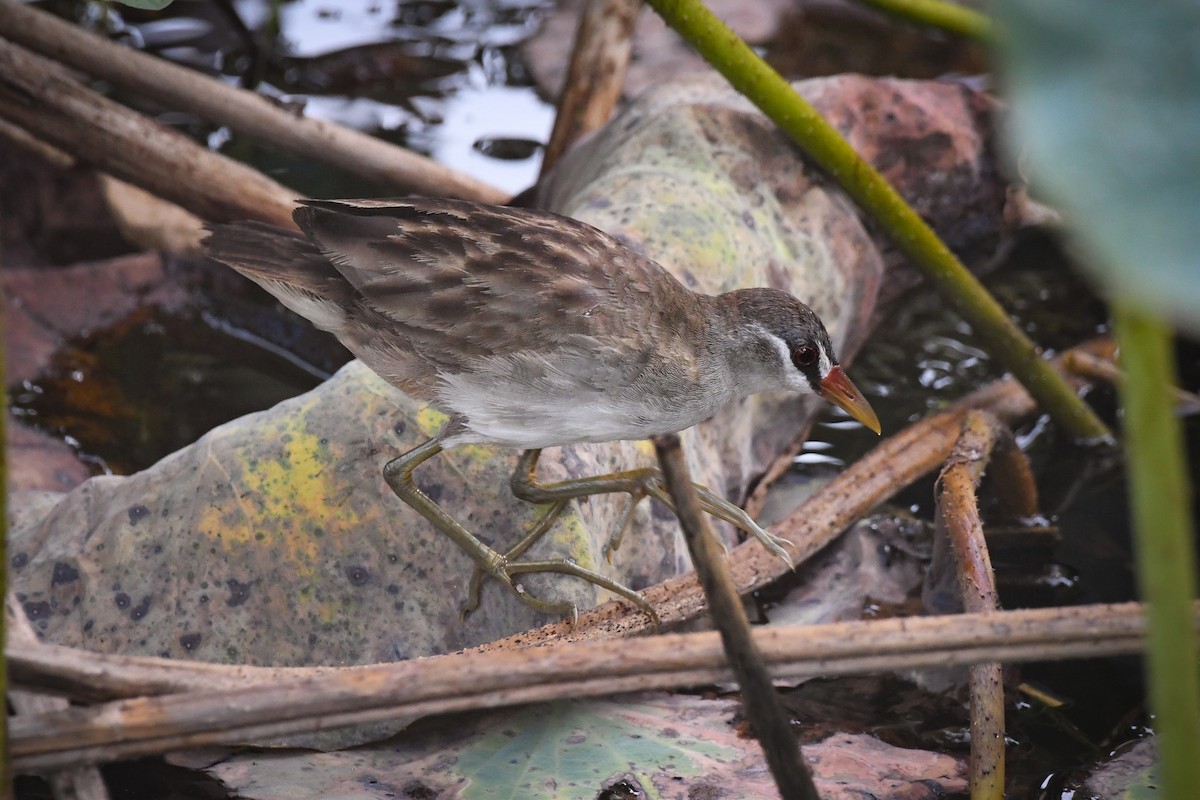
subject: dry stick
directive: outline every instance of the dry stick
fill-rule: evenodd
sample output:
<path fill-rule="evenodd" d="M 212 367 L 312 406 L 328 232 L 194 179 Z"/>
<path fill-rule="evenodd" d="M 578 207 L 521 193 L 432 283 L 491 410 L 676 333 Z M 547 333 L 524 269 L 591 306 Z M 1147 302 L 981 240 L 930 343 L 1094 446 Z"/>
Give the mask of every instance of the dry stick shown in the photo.
<path fill-rule="evenodd" d="M 106 654 L 38 642 L 7 652 L 15 685 L 91 702 L 178 693 L 230 691 L 258 686 L 274 686 L 334 674 L 347 675 L 379 668 L 375 665 L 352 667 L 270 667 L 234 666 L 149 657 Z M 951 649 L 995 653 L 1001 630 L 954 645 L 955 637 L 963 635 L 959 616 L 916 619 L 894 631 L 896 623 L 844 623 L 796 629 L 774 628 L 755 631 L 756 639 L 777 673 L 804 675 L 840 660 L 848 666 L 865 658 L 887 659 L 888 655 L 915 652 L 936 660 L 952 656 Z M 585 653 L 587 648 L 607 648 L 614 656 L 580 668 L 573 679 L 588 680 L 639 670 L 638 664 L 651 663 L 663 675 L 723 668 L 723 662 L 712 665 L 710 648 L 719 645 L 707 635 L 640 638 L 636 651 L 595 642 L 561 644 L 501 652 L 500 661 L 515 674 L 537 674 L 547 662 L 561 672 L 574 652 Z M 1115 639 L 1135 635 L 1124 629 L 1097 628 L 1093 617 L 1109 607 L 1082 607 L 1062 610 L 1046 618 L 994 617 L 996 624 L 1027 625 L 1027 632 L 1015 632 L 1008 646 L 1040 646 L 1042 642 L 1096 638 Z M 472 659 L 498 657 L 473 652 L 415 659 L 399 665 L 383 665 L 391 674 L 425 688 L 433 681 L 445 681 L 448 695 L 495 689 L 464 664 L 476 664 Z"/>
<path fill-rule="evenodd" d="M 1102 380 L 1115 386 L 1124 380 L 1124 374 L 1112 361 L 1087 353 L 1075 353 L 1064 356 L 1064 367 L 1072 373 L 1094 380 Z M 1177 405 L 1177 413 L 1182 416 L 1188 416 L 1200 413 L 1200 396 L 1176 386 L 1173 390 Z"/>
<path fill-rule="evenodd" d="M 100 171 L 97 175 L 107 208 L 112 214 L 124 239 L 139 248 L 149 250 L 160 250 L 172 253 L 199 253 L 204 232 L 203 221 L 176 205 Z M 74 168 L 78 162 L 66 153 L 34 137 L 25 129 L 0 119 L 0 137 L 8 140 L 17 147 L 35 154 L 58 169 L 66 170 Z"/>
<path fill-rule="evenodd" d="M 543 156 L 540 175 L 543 179 L 570 145 L 606 122 L 619 99 L 632 50 L 632 34 L 643 0 L 588 0 L 580 19 L 570 63 L 559 100 L 554 127 Z"/>
<path fill-rule="evenodd" d="M 131 700 L 12 721 L 13 765 L 21 770 L 47 769 L 207 745 L 260 739 L 388 719 L 650 688 L 663 688 L 729 679 L 726 660 L 716 633 L 667 634 L 638 641 L 637 648 L 613 647 L 609 642 L 581 642 L 516 652 L 466 653 L 341 670 L 303 680 L 274 682 L 234 690 Z M 1137 651 L 1144 632 L 1141 605 L 1131 604 L 954 615 L 938 618 L 892 619 L 756 630 L 752 636 L 776 676 L 794 677 L 956 665 L 992 660 L 1040 660 Z M 20 655 L 10 655 L 15 678 L 31 667 Z M 1200 604 L 1194 622 L 1200 627 Z"/>
<path fill-rule="evenodd" d="M 0 115 L 47 142 L 122 179 L 175 202 L 202 217 L 217 221 L 255 219 L 295 228 L 290 216 L 296 194 L 252 169 L 205 150 L 187 138 L 85 88 L 61 66 L 29 52 L 0 37 Z"/>
<path fill-rule="evenodd" d="M 192 71 L 111 42 L 13 0 L 0 0 L 0 34 L 34 51 L 172 107 L 183 109 L 308 159 L 338 167 L 389 189 L 497 203 L 506 202 L 507 192 L 457 172 L 420 155 L 334 123 L 297 115 L 252 92 L 237 89 Z"/>
<path fill-rule="evenodd" d="M 47 776 L 52 795 L 59 800 L 109 800 L 109 793 L 98 768 L 90 765 L 83 765 L 57 771 Z M 18 651 L 37 646 L 38 640 L 28 619 L 21 610 L 14 594 L 10 591 L 5 598 L 5 644 Z M 35 715 L 66 710 L 70 703 L 64 698 L 40 694 L 11 688 L 7 697 L 15 715 Z"/>
<path fill-rule="evenodd" d="M 655 437 L 654 444 L 668 490 L 674 501 L 678 518 L 713 621 L 719 631 L 726 657 L 740 688 L 744 706 L 751 728 L 760 741 L 768 766 L 784 800 L 820 800 L 811 773 L 802 759 L 799 747 L 791 731 L 790 721 L 778 699 L 770 675 L 754 642 L 746 613 L 726 566 L 724 550 L 718 543 L 702 509 L 684 459 L 678 434 Z"/>
<path fill-rule="evenodd" d="M 264 722 L 218 730 L 209 730 L 222 712 L 216 701 L 226 702 L 225 698 L 213 698 L 213 708 L 198 712 L 204 733 L 177 733 L 175 727 L 158 729 L 154 738 L 99 744 L 19 758 L 13 764 L 18 771 L 45 771 L 87 763 L 95 763 L 187 749 L 239 742 L 274 741 L 295 733 L 316 730 L 326 731 L 346 726 L 405 717 L 488 709 L 568 698 L 591 697 L 635 691 L 644 688 L 668 689 L 681 686 L 693 686 L 733 678 L 727 669 L 653 675 L 651 681 L 637 677 L 592 679 L 569 685 L 544 684 L 490 693 L 469 690 L 457 696 L 370 711 L 340 713 L 335 711 L 310 720 L 276 722 L 269 711 L 263 712 Z M 1088 659 L 1105 656 L 1136 653 L 1144 646 L 1141 638 L 1124 638 L 1082 642 L 1058 642 L 1045 647 L 995 647 L 983 653 L 967 649 L 936 655 L 864 657 L 851 662 L 836 662 L 796 675 L 800 678 L 926 668 L 963 666 L 995 659 L 1010 662 L 1070 658 Z"/>
<path fill-rule="evenodd" d="M 957 563 L 960 592 L 965 610 L 980 613 L 996 610 L 999 606 L 994 577 L 979 515 L 975 493 L 996 440 L 1008 431 L 994 418 L 981 411 L 971 411 L 964 418 L 961 434 L 949 459 L 938 480 L 936 517 L 939 536 L 948 541 Z M 971 747 L 969 773 L 972 800 L 1000 800 L 1004 790 L 1004 697 L 1001 665 L 997 662 L 972 666 L 969 675 Z"/>

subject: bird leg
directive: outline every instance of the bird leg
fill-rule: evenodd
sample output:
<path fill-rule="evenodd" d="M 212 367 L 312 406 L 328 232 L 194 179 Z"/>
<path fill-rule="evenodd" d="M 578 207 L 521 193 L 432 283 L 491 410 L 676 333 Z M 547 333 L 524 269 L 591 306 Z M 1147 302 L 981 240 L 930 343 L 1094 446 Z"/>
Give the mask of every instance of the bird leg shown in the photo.
<path fill-rule="evenodd" d="M 444 433 L 387 462 L 382 473 L 394 493 L 460 547 L 476 563 L 477 571 L 494 577 L 528 607 L 548 615 L 577 617 L 577 609 L 572 602 L 551 603 L 532 596 L 515 577 L 525 573 L 551 572 L 576 577 L 606 589 L 628 600 L 647 613 L 657 625 L 658 617 L 652 606 L 636 592 L 604 576 L 582 567 L 568 559 L 550 559 L 513 562 L 545 533 L 557 518 L 566 502 L 549 501 L 554 503 L 543 517 L 519 543 L 507 553 L 501 554 L 479 540 L 415 485 L 412 475 L 416 467 L 443 451 L 442 438 Z M 479 578 L 472 576 L 468 602 L 463 609 L 463 617 L 478 606 Z"/>
<path fill-rule="evenodd" d="M 541 450 L 527 450 L 522 455 L 510 481 L 511 490 L 515 496 L 532 503 L 549 503 L 608 493 L 628 493 L 630 502 L 622 513 L 617 527 L 605 546 L 605 554 L 608 559 L 619 547 L 637 504 L 647 496 L 658 499 L 674 512 L 675 508 L 659 468 L 650 467 L 542 484 L 537 481 L 536 469 Z M 735 526 L 756 538 L 771 553 L 792 567 L 792 561 L 785 547 L 791 544 L 788 540 L 774 535 L 760 526 L 741 508 L 718 496 L 706 487 L 693 483 L 704 511 Z"/>

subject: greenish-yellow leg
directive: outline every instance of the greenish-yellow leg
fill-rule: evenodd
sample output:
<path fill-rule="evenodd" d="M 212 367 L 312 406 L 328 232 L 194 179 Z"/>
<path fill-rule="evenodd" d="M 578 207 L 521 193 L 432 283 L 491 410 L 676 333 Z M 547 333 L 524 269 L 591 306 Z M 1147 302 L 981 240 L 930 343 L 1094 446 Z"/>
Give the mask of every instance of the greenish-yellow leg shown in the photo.
<path fill-rule="evenodd" d="M 520 574 L 545 572 L 562 574 L 579 578 L 606 589 L 628 600 L 647 613 L 657 625 L 658 617 L 652 606 L 636 592 L 602 575 L 586 569 L 567 559 L 550 559 L 527 561 L 514 561 L 550 528 L 566 501 L 547 501 L 553 504 L 547 513 L 513 549 L 504 555 L 489 547 L 468 531 L 415 485 L 412 476 L 416 467 L 443 451 L 440 435 L 428 441 L 387 463 L 383 470 L 384 477 L 394 493 L 458 545 L 475 562 L 478 571 L 494 577 L 515 594 L 522 603 L 539 612 L 576 618 L 577 610 L 572 602 L 553 603 L 541 600 L 525 590 L 516 578 Z M 470 600 L 463 610 L 464 616 L 478 606 L 478 580 L 474 576 L 471 581 Z"/>
<path fill-rule="evenodd" d="M 523 453 L 511 479 L 511 489 L 515 496 L 535 504 L 560 502 L 599 494 L 628 493 L 630 500 L 605 548 L 606 557 L 619 548 L 623 536 L 630 523 L 636 505 L 647 496 L 658 499 L 674 511 L 674 504 L 665 486 L 661 472 L 656 468 L 643 468 L 546 484 L 538 483 L 535 473 L 541 450 L 528 450 Z M 791 559 L 785 548 L 790 542 L 769 532 L 760 526 L 741 508 L 718 496 L 702 485 L 694 484 L 702 506 L 708 514 L 734 525 L 759 540 L 767 550 L 792 567 Z"/>

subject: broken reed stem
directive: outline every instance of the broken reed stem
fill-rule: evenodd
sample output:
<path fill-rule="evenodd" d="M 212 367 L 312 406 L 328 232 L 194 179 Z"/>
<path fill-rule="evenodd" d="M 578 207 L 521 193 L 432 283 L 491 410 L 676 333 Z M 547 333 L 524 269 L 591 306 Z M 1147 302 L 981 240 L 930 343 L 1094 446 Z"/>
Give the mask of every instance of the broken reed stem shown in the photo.
<path fill-rule="evenodd" d="M 43 770 L 209 745 L 254 741 L 381 720 L 640 690 L 694 685 L 731 679 L 718 635 L 709 633 L 664 634 L 639 640 L 636 647 L 613 647 L 612 642 L 580 642 L 513 651 L 471 652 L 386 664 L 328 670 L 221 668 L 254 679 L 240 688 L 120 701 L 11 721 L 13 767 L 21 771 Z M 963 665 L 982 662 L 1085 658 L 1139 650 L 1145 628 L 1140 604 L 1122 604 L 854 622 L 754 630 L 752 636 L 775 677 L 790 678 Z M 31 653 L 9 654 L 13 676 L 19 683 L 55 670 L 61 688 L 68 674 L 50 664 L 52 656 L 93 657 L 89 670 L 118 659 L 44 644 Z M 1200 626 L 1200 604 L 1193 611 L 1193 626 Z M 168 660 L 140 658 L 141 666 Z"/>
<path fill-rule="evenodd" d="M 109 800 L 109 794 L 98 767 L 86 764 L 58 770 L 46 776 L 53 796 L 59 800 Z M 40 645 L 37 636 L 14 594 L 8 592 L 5 597 L 4 629 L 6 646 L 11 645 L 13 650 L 23 650 Z M 69 709 L 70 702 L 62 697 L 37 693 L 16 688 L 6 692 L 11 710 L 16 715 L 34 716 Z"/>
<path fill-rule="evenodd" d="M 581 16 L 567 73 L 559 98 L 554 127 L 543 155 L 539 182 L 545 178 L 565 151 L 580 138 L 603 125 L 611 115 L 619 100 L 633 47 L 633 31 L 643 0 L 588 0 Z"/>
<path fill-rule="evenodd" d="M 980 411 L 969 411 L 964 419 L 960 436 L 937 484 L 937 534 L 947 540 L 956 562 L 960 593 L 965 611 L 981 613 L 996 610 L 999 606 L 993 571 L 978 510 L 976 492 L 997 442 L 1012 438 L 1011 432 L 992 416 Z M 969 773 L 972 800 L 1002 800 L 1004 789 L 1004 698 L 1002 668 L 998 661 L 970 667 L 969 675 L 971 751 Z M 1015 468 L 1020 451 L 1010 446 L 1007 458 L 995 460 L 996 472 Z M 1031 486 L 1025 486 L 1025 493 L 1014 492 L 1016 504 L 1036 503 L 1036 495 L 1030 497 Z M 1009 488 L 1023 485 L 1019 477 L 1007 480 Z M 1016 469 L 1020 476 L 1030 475 L 1027 463 L 1024 470 Z"/>
<path fill-rule="evenodd" d="M 700 584 L 704 592 L 711 618 L 719 632 L 728 663 L 740 688 L 744 708 L 754 735 L 758 738 L 773 778 L 783 800 L 820 800 L 810 771 L 804 761 L 791 729 L 790 720 L 778 698 L 769 673 L 752 637 L 748 619 L 725 562 L 725 555 L 702 510 L 685 461 L 679 436 L 671 434 L 653 438 L 657 456 Z"/>
<path fill-rule="evenodd" d="M 1110 360 L 1091 353 L 1081 352 L 1070 352 L 1064 356 L 1063 367 L 1072 373 L 1091 380 L 1105 382 L 1119 388 L 1126 377 L 1118 366 Z M 1176 402 L 1176 413 L 1181 416 L 1188 416 L 1200 413 L 1200 396 L 1175 385 L 1171 389 Z"/>

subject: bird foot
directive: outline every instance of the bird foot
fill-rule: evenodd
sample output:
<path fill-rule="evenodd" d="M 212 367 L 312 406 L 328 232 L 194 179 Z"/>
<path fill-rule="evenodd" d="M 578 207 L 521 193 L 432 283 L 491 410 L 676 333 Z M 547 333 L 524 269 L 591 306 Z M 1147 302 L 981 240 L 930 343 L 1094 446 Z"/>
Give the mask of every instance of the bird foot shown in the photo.
<path fill-rule="evenodd" d="M 480 606 L 482 583 L 489 577 L 494 578 L 513 593 L 518 600 L 531 609 L 548 615 L 568 618 L 572 626 L 578 622 L 578 611 L 576 605 L 570 601 L 556 602 L 545 601 L 530 593 L 516 577 L 521 574 L 534 573 L 556 573 L 578 578 L 608 590 L 629 602 L 648 616 L 655 629 L 660 627 L 661 621 L 654 607 L 637 592 L 604 576 L 582 567 L 568 559 L 547 559 L 549 560 L 508 562 L 487 566 L 476 566 L 469 583 L 468 598 L 459 615 L 464 619 Z"/>
<path fill-rule="evenodd" d="M 772 534 L 756 522 L 745 510 L 717 495 L 705 486 L 693 483 L 703 510 L 710 515 L 727 522 L 753 536 L 773 555 L 780 559 L 791 569 L 795 568 L 791 557 L 786 548 L 793 545 L 788 539 Z M 647 468 L 624 473 L 631 484 L 623 490 L 629 494 L 630 500 L 618 520 L 618 526 L 603 548 L 604 557 L 611 562 L 612 554 L 618 549 L 638 503 L 647 496 L 657 498 L 675 512 L 674 502 L 666 488 L 661 472 L 656 468 Z"/>

